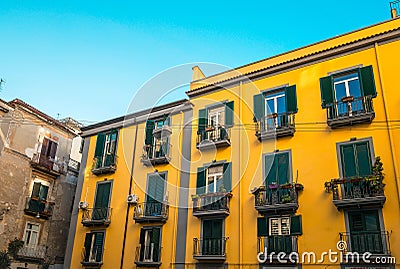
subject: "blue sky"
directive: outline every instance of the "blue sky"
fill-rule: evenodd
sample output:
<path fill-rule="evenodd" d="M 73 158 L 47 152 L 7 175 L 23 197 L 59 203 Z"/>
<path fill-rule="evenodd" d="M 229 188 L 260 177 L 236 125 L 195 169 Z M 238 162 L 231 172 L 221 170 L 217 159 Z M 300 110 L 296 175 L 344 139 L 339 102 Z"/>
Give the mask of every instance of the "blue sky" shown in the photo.
<path fill-rule="evenodd" d="M 2 0 L 0 6 L 0 77 L 6 81 L 0 93 L 0 98 L 8 101 L 16 98 L 20 98 L 53 117 L 65 117 L 70 116 L 87 124 L 105 120 L 125 114 L 135 92 L 147 81 L 159 73 L 175 66 L 195 62 L 215 63 L 232 68 L 376 23 L 390 19 L 389 1 L 384 0 L 366 1 L 261 1 L 257 2 L 187 1 L 145 1 L 57 0 Z M 174 92 L 174 98 L 184 97 L 185 86 Z M 184 80 L 190 83 L 190 71 L 182 73 Z M 216 71 L 205 66 L 205 75 L 211 75 Z M 146 108 L 148 104 L 140 102 L 134 110 Z"/>

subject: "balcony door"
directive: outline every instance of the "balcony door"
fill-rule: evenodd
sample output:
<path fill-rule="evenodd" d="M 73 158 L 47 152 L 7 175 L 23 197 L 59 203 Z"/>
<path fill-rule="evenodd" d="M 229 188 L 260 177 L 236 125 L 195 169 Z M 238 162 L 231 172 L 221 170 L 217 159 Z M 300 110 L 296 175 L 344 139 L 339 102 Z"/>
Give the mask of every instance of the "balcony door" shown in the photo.
<path fill-rule="evenodd" d="M 57 151 L 58 143 L 49 139 L 50 138 L 44 137 L 42 144 L 40 157 L 39 160 L 40 165 L 41 165 L 49 169 L 53 169 L 53 165 L 55 161 L 56 151 Z"/>
<path fill-rule="evenodd" d="M 268 244 L 269 252 L 275 252 L 277 253 L 282 252 L 287 253 L 291 253 L 293 249 L 292 239 L 290 229 L 290 223 L 291 217 L 279 217 L 277 218 L 269 218 L 269 231 Z"/>
<path fill-rule="evenodd" d="M 287 123 L 285 122 L 286 118 L 284 116 L 286 112 L 286 103 L 285 92 L 281 91 L 276 93 L 266 95 L 265 99 L 265 103 L 266 107 L 265 109 L 267 117 L 265 118 L 266 129 L 273 129 L 279 126 L 283 126 Z"/>
<path fill-rule="evenodd" d="M 334 93 L 336 101 L 336 109 L 338 116 L 347 115 L 351 116 L 352 114 L 362 110 L 363 108 L 362 102 L 359 101 L 362 96 L 361 88 L 359 78 L 358 72 L 348 74 L 336 77 L 335 76 L 333 80 L 334 86 Z M 341 100 L 345 100 L 346 97 L 353 97 L 355 101 L 349 102 L 344 102 Z"/>
<path fill-rule="evenodd" d="M 212 220 L 203 220 L 203 226 L 202 233 L 203 237 L 201 241 L 202 245 L 202 255 L 223 255 L 224 251 L 224 244 L 225 244 L 223 236 L 223 219 L 214 219 Z"/>
<path fill-rule="evenodd" d="M 140 240 L 140 261 L 145 262 L 158 262 L 160 257 L 160 246 L 161 228 L 159 227 L 146 227 L 141 229 Z"/>
<path fill-rule="evenodd" d="M 166 181 L 165 183 L 166 173 L 155 173 L 148 176 L 146 197 L 145 216 L 159 216 L 163 214 L 164 206 L 165 187 Z"/>
<path fill-rule="evenodd" d="M 95 152 L 95 156 L 96 160 L 95 166 L 96 168 L 107 167 L 114 165 L 115 165 L 115 158 L 118 132 L 114 130 L 109 133 L 99 133 L 97 137 Z"/>
<path fill-rule="evenodd" d="M 112 182 L 108 181 L 109 182 L 101 182 L 97 183 L 96 195 L 95 198 L 93 212 L 92 219 L 95 220 L 106 220 L 108 219 L 109 211 L 109 207 L 111 192 L 111 188 Z"/>
<path fill-rule="evenodd" d="M 368 252 L 375 254 L 382 254 L 384 253 L 381 228 L 380 226 L 378 210 L 364 210 L 360 211 L 350 212 L 348 214 L 350 230 L 349 239 L 351 240 L 347 241 L 351 244 L 350 249 L 353 252 L 363 253 Z"/>
<path fill-rule="evenodd" d="M 92 262 L 90 263 L 96 262 L 98 263 L 102 261 L 103 248 L 104 240 L 104 232 L 92 232 L 86 234 L 84 245 L 84 262 Z"/>
<path fill-rule="evenodd" d="M 291 193 L 292 189 L 288 188 L 281 188 L 280 186 L 285 184 L 290 183 L 290 171 L 289 152 L 283 152 L 281 153 L 277 153 L 265 155 L 264 160 L 264 185 L 266 186 L 265 199 L 268 203 L 273 204 L 281 203 L 282 197 L 291 197 Z"/>

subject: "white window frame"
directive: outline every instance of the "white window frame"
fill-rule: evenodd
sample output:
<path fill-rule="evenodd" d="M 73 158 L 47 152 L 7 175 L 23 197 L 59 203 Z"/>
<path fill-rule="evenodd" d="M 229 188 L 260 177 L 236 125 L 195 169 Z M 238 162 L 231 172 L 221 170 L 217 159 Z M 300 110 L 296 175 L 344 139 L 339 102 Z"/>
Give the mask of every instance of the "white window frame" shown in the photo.
<path fill-rule="evenodd" d="M 340 76 L 339 76 L 333 79 L 339 79 L 341 80 L 334 82 L 334 84 L 335 99 L 337 102 L 341 100 L 337 100 L 336 91 L 336 85 L 339 84 L 344 83 L 346 92 L 346 97 L 351 96 L 350 93 L 349 81 L 350 82 L 355 80 L 359 80 L 359 75 L 356 73 L 348 73 L 350 74 L 343 75 L 343 77 L 348 75 L 352 75 L 355 74 L 356 76 L 352 78 L 346 79 L 340 79 L 342 77 Z"/>
<path fill-rule="evenodd" d="M 269 236 L 277 236 L 286 235 L 290 235 L 290 225 L 291 225 L 290 221 L 290 217 L 271 217 L 273 218 L 269 218 Z M 277 234 L 273 234 L 273 228 L 272 230 L 273 221 L 278 221 L 278 232 Z M 283 228 L 284 228 L 283 224 L 285 220 L 287 224 L 287 232 L 282 232 L 284 231 Z"/>
<path fill-rule="evenodd" d="M 107 155 L 111 155 L 113 152 L 115 155 L 116 151 L 117 137 L 114 141 L 113 139 L 113 143 L 110 139 L 111 139 L 111 134 L 113 134 L 114 133 L 109 133 L 105 135 L 104 149 L 102 159 L 102 167 L 104 167 L 105 166 L 106 158 Z M 114 152 L 111 151 L 112 148 Z M 118 137 L 118 134 L 117 135 Z"/>
<path fill-rule="evenodd" d="M 39 241 L 40 231 L 41 226 L 40 223 L 30 222 L 26 222 L 23 238 L 24 244 L 27 247 L 34 248 L 38 245 Z M 34 233 L 36 233 L 37 234 L 36 241 L 34 244 L 27 244 L 26 239 L 27 241 L 27 233 L 29 230 L 31 234 Z M 34 225 L 38 227 L 38 229 L 39 230 L 35 231 L 31 229 L 28 229 L 28 225 Z M 32 236 L 29 237 L 32 238 Z"/>
<path fill-rule="evenodd" d="M 207 170 L 207 180 L 206 189 L 206 193 L 215 193 L 220 191 L 218 190 L 217 189 L 217 181 L 219 180 L 223 180 L 223 166 L 221 163 L 221 165 L 209 167 Z M 221 172 L 216 172 L 212 174 L 210 174 L 210 168 L 214 168 L 216 167 L 222 167 Z M 210 182 L 212 182 L 208 179 L 211 177 L 213 178 L 213 186 L 214 190 L 210 190 L 209 188 L 210 186 Z"/>
<path fill-rule="evenodd" d="M 212 126 L 217 128 L 225 125 L 224 121 L 220 122 L 222 117 L 223 121 L 225 118 L 225 107 L 223 106 L 220 107 L 214 108 L 210 108 L 208 112 L 208 126 Z M 211 119 L 214 115 L 216 118 L 215 125 L 210 124 L 212 123 Z"/>
<path fill-rule="evenodd" d="M 278 98 L 285 97 L 285 92 L 280 93 L 282 94 L 277 95 L 278 93 L 267 95 L 265 97 L 265 110 L 267 115 L 270 114 L 277 113 L 278 109 L 278 101 L 277 103 Z M 268 102 L 270 100 L 274 100 L 274 111 L 269 111 Z M 267 113 L 270 112 L 272 113 Z"/>
<path fill-rule="evenodd" d="M 151 229 L 146 229 L 145 232 L 144 250 L 143 257 L 143 261 L 146 262 L 153 262 L 153 255 L 154 247 L 154 243 L 151 243 L 151 232 L 153 232 L 153 230 Z M 150 258 L 147 258 L 148 257 Z"/>

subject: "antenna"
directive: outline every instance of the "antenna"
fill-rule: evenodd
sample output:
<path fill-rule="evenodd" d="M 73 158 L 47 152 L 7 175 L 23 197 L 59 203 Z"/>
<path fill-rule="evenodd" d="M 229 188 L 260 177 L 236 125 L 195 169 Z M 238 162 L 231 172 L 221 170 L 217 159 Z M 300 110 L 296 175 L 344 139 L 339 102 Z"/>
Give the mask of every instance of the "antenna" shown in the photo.
<path fill-rule="evenodd" d="M 1 77 L 0 80 L 0 90 L 1 92 L 3 83 L 5 83 L 5 79 L 4 81 Z"/>

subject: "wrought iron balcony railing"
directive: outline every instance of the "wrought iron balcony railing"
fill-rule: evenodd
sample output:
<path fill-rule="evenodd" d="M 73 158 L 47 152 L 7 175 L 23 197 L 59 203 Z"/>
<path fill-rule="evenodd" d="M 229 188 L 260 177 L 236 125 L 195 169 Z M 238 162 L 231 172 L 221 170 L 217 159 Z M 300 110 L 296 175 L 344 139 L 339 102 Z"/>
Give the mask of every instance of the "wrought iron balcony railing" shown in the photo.
<path fill-rule="evenodd" d="M 366 231 L 364 232 L 357 232 L 343 233 L 339 233 L 340 240 L 347 243 L 347 248 L 344 248 L 343 253 L 351 252 L 356 252 L 360 254 L 367 252 L 374 254 L 380 254 L 389 255 L 391 254 L 390 245 L 390 235 L 388 231 Z"/>
<path fill-rule="evenodd" d="M 303 186 L 300 184 L 295 184 L 289 183 L 281 185 L 277 184 L 271 184 L 268 186 L 262 186 L 254 190 L 253 193 L 255 196 L 255 207 L 259 212 L 263 214 L 268 213 L 289 211 L 294 212 L 298 209 L 298 191 L 302 190 Z"/>
<path fill-rule="evenodd" d="M 332 128 L 360 123 L 371 123 L 375 115 L 374 109 L 373 107 L 372 96 L 364 96 L 355 98 L 351 96 L 343 98 L 339 101 L 327 104 L 327 121 L 328 125 Z"/>
<path fill-rule="evenodd" d="M 135 205 L 134 206 L 134 214 L 133 219 L 134 217 L 135 222 L 139 223 L 148 222 L 166 222 L 168 218 L 169 207 L 167 203 L 157 202 L 142 202 L 144 203 L 139 203 Z"/>
<path fill-rule="evenodd" d="M 116 170 L 117 166 L 117 162 L 118 156 L 114 154 L 107 154 L 107 155 L 100 157 L 94 157 L 92 167 L 92 173 L 96 175 L 114 173 Z"/>
<path fill-rule="evenodd" d="M 193 206 L 193 215 L 199 217 L 214 216 L 221 215 L 225 216 L 229 215 L 229 203 L 232 196 L 231 192 L 219 192 L 215 193 L 211 193 L 203 194 L 192 196 Z"/>
<path fill-rule="evenodd" d="M 170 154 L 170 150 L 172 146 L 169 142 L 170 141 L 161 140 L 157 140 L 156 138 L 156 141 L 154 145 L 146 145 L 143 147 L 143 151 L 142 158 L 141 160 L 144 165 L 149 166 L 160 164 L 168 164 L 171 159 Z"/>
<path fill-rule="evenodd" d="M 327 192 L 332 191 L 333 195 L 333 202 L 338 209 L 346 208 L 351 207 L 355 207 L 359 208 L 365 206 L 369 206 L 373 205 L 377 206 L 381 206 L 385 203 L 386 199 L 384 192 L 383 176 L 369 176 L 367 177 L 344 178 L 334 179 L 325 183 L 325 187 Z"/>
<path fill-rule="evenodd" d="M 94 245 L 89 248 L 83 248 L 81 253 L 82 261 L 81 259 L 81 264 L 84 266 L 101 266 L 103 263 L 102 255 L 103 251 L 103 246 L 99 245 Z"/>
<path fill-rule="evenodd" d="M 36 153 L 34 153 L 34 154 L 31 161 L 31 165 L 41 170 L 56 176 L 60 175 L 63 171 L 64 167 L 63 167 L 62 163 L 56 163 L 55 160 L 38 152 Z"/>
<path fill-rule="evenodd" d="M 68 168 L 79 172 L 80 166 L 80 162 L 76 160 L 69 158 L 68 163 Z"/>
<path fill-rule="evenodd" d="M 274 236 L 258 237 L 257 243 L 258 253 L 264 253 L 266 252 L 271 254 L 274 252 L 273 256 L 267 256 L 266 262 L 271 262 L 271 257 L 274 261 L 279 253 L 283 253 L 287 254 L 283 259 L 289 260 L 289 254 L 293 253 L 297 253 L 298 249 L 298 240 L 297 236 L 289 235 L 276 235 Z"/>
<path fill-rule="evenodd" d="M 56 203 L 52 202 L 49 202 L 45 200 L 39 198 L 31 197 L 26 197 L 26 200 L 24 212 L 27 214 L 32 215 L 38 216 L 46 219 L 52 216 L 53 212 L 54 204 Z"/>
<path fill-rule="evenodd" d="M 135 258 L 135 263 L 137 266 L 148 267 L 159 267 L 161 264 L 161 250 L 162 248 L 158 245 L 154 245 L 156 244 L 152 243 L 148 246 L 142 245 L 140 245 L 136 247 Z"/>
<path fill-rule="evenodd" d="M 230 146 L 230 129 L 225 128 L 221 126 L 209 126 L 203 131 L 198 131 L 197 136 L 196 146 L 199 150 L 203 150 L 216 147 L 214 148 L 226 147 Z"/>
<path fill-rule="evenodd" d="M 46 256 L 46 251 L 47 247 L 38 245 L 39 246 L 27 246 L 25 245 L 21 248 L 20 248 L 16 256 L 17 259 L 20 260 L 38 260 L 36 261 L 44 260 Z"/>
<path fill-rule="evenodd" d="M 104 208 L 90 208 L 82 210 L 82 221 L 81 221 L 84 226 L 106 226 L 110 225 L 111 221 L 111 215 L 112 209 L 107 207 L 102 207 Z"/>
<path fill-rule="evenodd" d="M 295 114 L 291 113 L 285 113 L 275 113 L 264 116 L 261 120 L 256 123 L 256 134 L 257 138 L 261 141 L 281 137 L 289 136 L 293 136 L 295 131 Z"/>
<path fill-rule="evenodd" d="M 203 238 L 204 239 L 194 238 L 193 241 L 193 257 L 198 260 L 225 260 L 226 258 L 226 243 L 228 239 L 229 238 L 223 237 L 221 238 L 207 238 L 209 239 Z"/>

